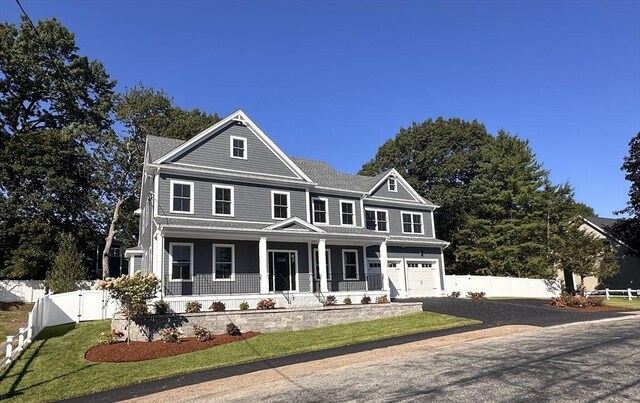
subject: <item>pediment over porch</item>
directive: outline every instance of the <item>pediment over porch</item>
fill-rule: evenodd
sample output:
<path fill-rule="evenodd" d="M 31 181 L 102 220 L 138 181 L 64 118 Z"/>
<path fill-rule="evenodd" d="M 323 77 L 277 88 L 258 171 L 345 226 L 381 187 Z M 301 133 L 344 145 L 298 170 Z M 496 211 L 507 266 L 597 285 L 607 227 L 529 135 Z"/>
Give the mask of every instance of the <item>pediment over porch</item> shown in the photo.
<path fill-rule="evenodd" d="M 297 217 L 291 217 L 275 224 L 270 225 L 264 228 L 266 230 L 277 230 L 297 232 L 320 233 L 327 233 L 324 230 L 304 220 Z"/>

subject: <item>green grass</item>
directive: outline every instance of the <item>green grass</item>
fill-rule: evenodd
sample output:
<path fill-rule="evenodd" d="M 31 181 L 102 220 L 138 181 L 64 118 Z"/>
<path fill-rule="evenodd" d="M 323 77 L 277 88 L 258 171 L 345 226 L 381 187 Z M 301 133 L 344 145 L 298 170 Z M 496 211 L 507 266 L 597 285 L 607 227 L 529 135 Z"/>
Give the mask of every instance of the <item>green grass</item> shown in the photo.
<path fill-rule="evenodd" d="M 618 307 L 635 310 L 640 310 L 640 299 L 629 300 L 625 298 L 612 298 L 608 300 L 605 300 L 605 305 Z"/>
<path fill-rule="evenodd" d="M 28 322 L 28 315 L 33 306 L 33 303 L 20 303 L 22 302 L 10 303 L 0 302 L 0 343 L 6 341 L 6 337 L 10 335 L 14 335 L 18 333 L 20 327 L 26 327 Z"/>
<path fill-rule="evenodd" d="M 92 363 L 84 359 L 85 351 L 99 342 L 101 332 L 109 331 L 110 321 L 101 321 L 57 326 L 45 329 L 17 362 L 10 367 L 0 380 L 0 399 L 31 401 L 56 400 L 90 393 L 135 383 L 191 372 L 281 356 L 365 342 L 414 333 L 436 330 L 479 323 L 471 320 L 427 312 L 421 312 L 402 316 L 308 330 L 263 334 L 247 340 L 183 355 L 133 363 Z"/>

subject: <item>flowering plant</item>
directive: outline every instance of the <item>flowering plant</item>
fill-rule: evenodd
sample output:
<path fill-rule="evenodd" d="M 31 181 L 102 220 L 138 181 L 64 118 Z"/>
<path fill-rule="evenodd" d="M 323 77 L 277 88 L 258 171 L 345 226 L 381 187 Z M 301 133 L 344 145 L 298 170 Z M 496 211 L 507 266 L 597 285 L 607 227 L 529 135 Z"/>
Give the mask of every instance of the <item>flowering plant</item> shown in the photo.
<path fill-rule="evenodd" d="M 165 342 L 179 342 L 179 338 L 183 333 L 181 329 L 179 328 L 172 327 L 168 328 L 165 328 L 162 332 L 162 340 Z"/>
<path fill-rule="evenodd" d="M 124 335 L 124 333 L 116 330 L 117 329 L 112 329 L 111 332 L 102 332 L 101 335 L 100 344 L 114 344 L 120 341 L 120 340 Z"/>

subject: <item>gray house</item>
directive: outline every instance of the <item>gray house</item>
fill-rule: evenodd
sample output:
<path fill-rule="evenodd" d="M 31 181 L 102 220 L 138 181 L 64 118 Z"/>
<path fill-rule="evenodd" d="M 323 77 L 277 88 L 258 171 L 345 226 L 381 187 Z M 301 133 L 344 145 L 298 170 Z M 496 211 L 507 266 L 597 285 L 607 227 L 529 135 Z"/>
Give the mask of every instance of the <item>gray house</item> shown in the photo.
<path fill-rule="evenodd" d="M 140 245 L 125 252 L 132 270 L 155 273 L 161 280 L 161 295 L 176 310 L 181 310 L 186 301 L 197 300 L 205 305 L 215 300 L 225 301 L 229 310 L 235 308 L 242 301 L 255 302 L 268 297 L 276 299 L 283 305 L 316 304 L 328 295 L 335 295 L 339 301 L 348 296 L 358 303 L 364 294 L 373 298 L 384 294 L 390 297 L 442 296 L 444 288 L 444 265 L 442 250 L 449 244 L 436 238 L 433 217 L 434 204 L 424 199 L 393 169 L 375 177 L 341 174 L 322 161 L 288 157 L 243 111 L 237 111 L 187 141 L 149 136 L 146 143 L 140 211 Z"/>

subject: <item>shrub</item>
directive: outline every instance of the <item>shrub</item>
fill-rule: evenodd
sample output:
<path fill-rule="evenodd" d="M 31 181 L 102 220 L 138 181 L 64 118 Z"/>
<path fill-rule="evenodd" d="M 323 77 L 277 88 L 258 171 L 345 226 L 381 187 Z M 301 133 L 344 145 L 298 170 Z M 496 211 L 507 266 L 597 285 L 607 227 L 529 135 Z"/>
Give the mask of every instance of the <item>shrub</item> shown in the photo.
<path fill-rule="evenodd" d="M 378 304 L 382 304 L 389 303 L 389 301 L 386 295 L 381 295 L 383 296 L 378 296 L 376 299 L 376 303 Z"/>
<path fill-rule="evenodd" d="M 179 342 L 179 337 L 183 334 L 181 329 L 173 327 L 169 327 L 171 328 L 167 328 L 163 329 L 161 337 L 164 342 Z"/>
<path fill-rule="evenodd" d="M 204 327 L 196 324 L 193 325 L 193 330 L 196 340 L 203 342 L 208 341 L 213 339 L 214 337 L 210 331 Z"/>
<path fill-rule="evenodd" d="M 346 297 L 345 299 L 344 297 L 343 303 L 347 305 L 353 304 L 352 303 L 352 301 L 350 297 Z"/>
<path fill-rule="evenodd" d="M 110 333 L 102 332 L 101 335 L 100 344 L 114 344 L 120 341 L 120 340 L 124 335 L 124 333 L 116 330 L 112 329 Z"/>
<path fill-rule="evenodd" d="M 564 291 L 560 296 L 555 298 L 551 298 L 550 305 L 554 307 L 567 307 L 580 308 L 600 306 L 604 306 L 604 298 L 596 296 L 585 297 L 581 295 L 572 295 Z"/>
<path fill-rule="evenodd" d="M 461 292 L 459 291 L 453 291 L 450 295 L 451 298 L 459 298 L 461 296 Z"/>
<path fill-rule="evenodd" d="M 80 289 L 82 281 L 87 279 L 86 270 L 83 263 L 84 259 L 84 255 L 78 250 L 73 236 L 69 234 L 63 234 L 59 239 L 59 248 L 54 260 L 52 269 L 47 271 L 45 283 L 54 293 L 62 293 L 74 291 Z"/>
<path fill-rule="evenodd" d="M 215 312 L 217 312 L 224 311 L 226 307 L 224 303 L 219 301 L 214 301 L 211 305 L 209 309 Z"/>
<path fill-rule="evenodd" d="M 195 301 L 188 301 L 185 307 L 185 312 L 188 313 L 197 313 L 201 311 L 202 306 L 199 302 Z"/>
<path fill-rule="evenodd" d="M 325 299 L 324 305 L 327 306 L 335 305 L 337 304 L 337 300 L 335 296 L 331 295 L 328 295 Z"/>
<path fill-rule="evenodd" d="M 154 308 L 155 314 L 166 314 L 169 310 L 170 307 L 168 303 L 162 299 L 161 299 L 154 302 Z"/>
<path fill-rule="evenodd" d="M 473 300 L 481 300 L 486 299 L 485 292 L 468 292 L 467 294 L 468 298 L 472 299 Z"/>
<path fill-rule="evenodd" d="M 240 336 L 241 334 L 241 332 L 239 328 L 233 323 L 229 323 L 228 325 L 227 323 L 226 329 L 227 333 L 231 336 Z"/>
<path fill-rule="evenodd" d="M 367 304 L 371 303 L 371 298 L 365 294 L 361 300 L 361 304 Z"/>
<path fill-rule="evenodd" d="M 602 306 L 604 306 L 605 300 L 605 298 L 604 297 L 594 296 L 589 296 L 591 297 L 587 297 L 587 305 L 591 307 Z"/>
<path fill-rule="evenodd" d="M 242 301 L 239 306 L 240 310 L 247 310 L 249 309 L 249 305 L 248 302 L 244 301 Z"/>
<path fill-rule="evenodd" d="M 257 307 L 257 309 L 274 309 L 276 304 L 276 303 L 273 299 L 269 298 L 270 299 L 264 299 L 258 302 Z"/>

